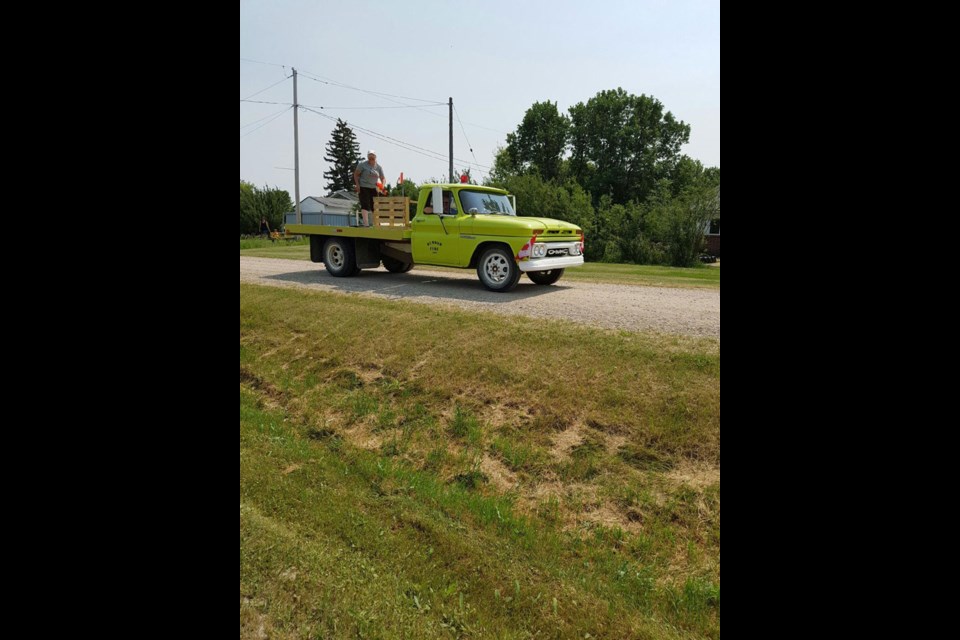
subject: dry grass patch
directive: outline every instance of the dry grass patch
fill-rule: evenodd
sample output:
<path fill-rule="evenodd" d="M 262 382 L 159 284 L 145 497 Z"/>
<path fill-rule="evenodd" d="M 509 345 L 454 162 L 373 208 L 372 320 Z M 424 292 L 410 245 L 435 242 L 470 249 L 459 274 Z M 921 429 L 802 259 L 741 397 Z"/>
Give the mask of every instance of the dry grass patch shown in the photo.
<path fill-rule="evenodd" d="M 250 507 L 241 513 L 241 636 L 254 637 L 262 629 L 272 637 L 326 636 L 435 637 L 554 635 L 585 637 L 716 637 L 719 633 L 719 343 L 712 341 L 585 329 L 576 325 L 426 308 L 416 304 L 242 285 L 241 290 L 241 501 Z M 315 585 L 305 584 L 306 566 L 318 571 Z M 348 593 L 356 604 L 348 611 L 339 605 Z M 292 567 L 298 567 L 295 582 L 281 577 Z M 320 607 L 320 620 L 311 619 L 309 606 Z M 342 591 L 325 591 L 330 584 L 342 584 Z"/>

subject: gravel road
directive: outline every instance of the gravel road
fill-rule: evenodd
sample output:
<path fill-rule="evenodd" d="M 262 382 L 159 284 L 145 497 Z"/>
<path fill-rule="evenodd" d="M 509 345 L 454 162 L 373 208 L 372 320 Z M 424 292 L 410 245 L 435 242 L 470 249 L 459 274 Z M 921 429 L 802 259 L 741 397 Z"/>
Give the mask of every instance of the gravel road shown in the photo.
<path fill-rule="evenodd" d="M 445 272 L 418 270 L 404 274 L 391 274 L 384 269 L 365 270 L 353 278 L 335 278 L 326 273 L 322 264 L 282 259 L 240 257 L 240 282 L 374 296 L 434 305 L 440 304 L 505 314 L 565 320 L 612 329 L 639 330 L 720 338 L 720 290 L 672 288 L 578 282 L 562 279 L 553 286 L 537 286 L 524 276 L 513 291 L 505 294 L 487 291 L 478 280 L 475 271 Z"/>

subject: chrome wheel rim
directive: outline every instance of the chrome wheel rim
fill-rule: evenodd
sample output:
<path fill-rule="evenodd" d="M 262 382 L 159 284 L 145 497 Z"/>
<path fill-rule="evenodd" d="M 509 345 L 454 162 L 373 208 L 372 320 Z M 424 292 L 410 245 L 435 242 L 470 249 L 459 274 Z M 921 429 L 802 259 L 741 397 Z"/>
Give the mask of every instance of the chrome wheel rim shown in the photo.
<path fill-rule="evenodd" d="M 496 253 L 486 259 L 483 266 L 483 270 L 488 280 L 493 283 L 498 284 L 503 282 L 508 278 L 509 270 L 509 264 L 505 257 Z"/>
<path fill-rule="evenodd" d="M 328 250 L 328 260 L 332 266 L 338 269 L 343 267 L 345 260 L 343 249 L 338 245 L 332 245 Z"/>

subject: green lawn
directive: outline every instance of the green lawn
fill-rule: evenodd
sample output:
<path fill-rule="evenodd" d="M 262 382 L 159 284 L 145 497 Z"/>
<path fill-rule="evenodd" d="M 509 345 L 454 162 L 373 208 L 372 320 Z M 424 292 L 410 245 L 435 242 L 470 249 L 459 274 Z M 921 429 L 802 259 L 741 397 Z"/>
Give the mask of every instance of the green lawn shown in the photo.
<path fill-rule="evenodd" d="M 566 323 L 526 320 L 352 296 L 241 285 L 240 311 L 240 637 L 421 638 L 479 637 L 718 638 L 720 616 L 719 341 L 593 330 Z"/>
<path fill-rule="evenodd" d="M 577 281 L 582 281 L 653 286 L 690 287 L 720 288 L 720 267 L 703 266 L 692 268 L 681 268 L 665 266 L 598 263 L 586 263 L 583 267 L 567 270 L 562 278 Z"/>
<path fill-rule="evenodd" d="M 720 268 L 707 266 L 692 268 L 680 268 L 660 266 L 596 263 L 588 263 L 581 267 L 567 270 L 562 278 L 577 281 L 656 286 L 714 288 L 720 288 Z M 241 245 L 240 256 L 249 256 L 279 258 L 301 260 L 309 260 L 309 247 L 305 242 L 291 245 L 285 241 L 275 243 L 259 240 L 242 240 Z M 414 269 L 441 270 L 449 270 L 443 267 L 423 266 Z"/>

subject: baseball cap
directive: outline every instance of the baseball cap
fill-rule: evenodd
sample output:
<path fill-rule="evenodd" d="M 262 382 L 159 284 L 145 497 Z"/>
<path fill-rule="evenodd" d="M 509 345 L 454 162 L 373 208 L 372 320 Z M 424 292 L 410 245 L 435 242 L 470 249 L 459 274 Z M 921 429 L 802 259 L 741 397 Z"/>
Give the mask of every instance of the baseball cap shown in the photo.
<path fill-rule="evenodd" d="M 375 150 L 371 149 L 369 151 L 368 149 L 367 155 L 377 155 Z"/>

